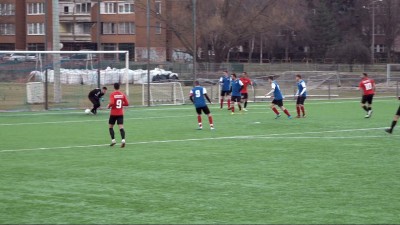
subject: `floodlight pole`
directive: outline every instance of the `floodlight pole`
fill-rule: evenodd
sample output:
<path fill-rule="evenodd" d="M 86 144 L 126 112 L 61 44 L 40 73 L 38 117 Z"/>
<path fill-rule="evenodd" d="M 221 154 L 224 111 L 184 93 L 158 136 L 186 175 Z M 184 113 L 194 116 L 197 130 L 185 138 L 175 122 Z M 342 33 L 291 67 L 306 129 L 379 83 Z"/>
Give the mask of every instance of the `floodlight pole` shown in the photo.
<path fill-rule="evenodd" d="M 146 31 L 147 49 L 147 95 L 148 97 L 147 102 L 147 106 L 150 107 L 150 68 L 150 0 L 147 0 L 146 15 L 147 20 L 146 23 Z"/>
<path fill-rule="evenodd" d="M 100 0 L 98 0 L 97 3 L 98 3 L 97 14 L 97 51 L 101 50 L 101 41 L 100 37 L 101 33 L 101 28 L 100 15 L 101 13 Z M 98 65 L 97 74 L 97 87 L 100 88 L 100 84 L 101 80 L 100 77 L 101 73 L 100 69 L 101 65 L 100 60 L 101 62 L 101 57 L 102 56 L 98 55 L 97 60 L 97 67 Z"/>
<path fill-rule="evenodd" d="M 373 1 L 372 4 L 372 34 L 371 41 L 372 39 L 371 44 L 371 63 L 374 64 L 375 60 L 374 53 L 375 37 L 375 1 Z"/>
<path fill-rule="evenodd" d="M 193 76 L 195 81 L 197 78 L 196 71 L 197 51 L 197 23 L 196 18 L 197 20 L 196 7 L 196 0 L 192 0 L 193 8 Z"/>

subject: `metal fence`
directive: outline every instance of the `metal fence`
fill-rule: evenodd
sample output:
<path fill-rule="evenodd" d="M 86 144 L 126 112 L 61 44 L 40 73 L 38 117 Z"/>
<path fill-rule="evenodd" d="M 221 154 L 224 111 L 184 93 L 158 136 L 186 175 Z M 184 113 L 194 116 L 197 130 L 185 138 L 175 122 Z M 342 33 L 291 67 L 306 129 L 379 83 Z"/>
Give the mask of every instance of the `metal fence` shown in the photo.
<path fill-rule="evenodd" d="M 194 80 L 199 80 L 206 88 L 213 101 L 217 101 L 219 97 L 219 85 L 218 81 L 222 70 L 239 73 L 246 71 L 255 84 L 249 88 L 249 100 L 256 102 L 270 101 L 263 96 L 271 89 L 266 77 L 274 74 L 287 100 L 291 99 L 296 90 L 295 73 L 300 70 L 308 86 L 309 99 L 360 98 L 360 92 L 357 88 L 362 72 L 367 72 L 377 82 L 377 97 L 393 97 L 399 95 L 399 88 L 400 74 L 395 70 L 389 83 L 386 74 L 386 64 L 366 65 L 353 65 L 351 69 L 349 65 L 329 64 L 285 63 L 275 64 L 271 63 L 259 64 L 230 64 L 222 63 L 218 64 L 200 63 L 196 66 L 198 71 L 193 75 L 193 65 L 189 63 L 164 63 L 162 64 L 152 64 L 149 69 L 160 68 L 177 73 L 183 90 L 185 103 L 190 103 L 189 92 L 192 87 Z M 54 83 L 45 83 L 30 73 L 38 69 L 36 63 L 10 63 L 0 62 L 0 111 L 32 111 L 48 109 L 52 110 L 61 109 L 84 109 L 89 107 L 90 103 L 87 98 L 88 92 L 99 85 L 97 84 L 71 83 L 65 82 L 61 84 L 62 98 L 60 102 L 53 102 L 53 95 Z M 143 97 L 142 84 L 132 82 L 122 86 L 121 90 L 129 93 L 129 99 L 132 106 L 143 106 Z M 131 63 L 130 69 L 147 69 L 147 64 Z M 32 100 L 35 96 L 44 99 L 36 102 Z M 110 63 L 105 63 L 100 65 L 104 67 Z M 112 90 L 112 84 L 103 84 L 109 86 Z M 114 62 L 115 68 L 120 66 Z M 332 76 L 332 73 L 337 73 L 337 76 Z M 164 82 L 170 82 L 167 78 Z M 321 71 L 320 73 L 311 71 Z M 319 73 L 319 76 L 314 75 Z"/>

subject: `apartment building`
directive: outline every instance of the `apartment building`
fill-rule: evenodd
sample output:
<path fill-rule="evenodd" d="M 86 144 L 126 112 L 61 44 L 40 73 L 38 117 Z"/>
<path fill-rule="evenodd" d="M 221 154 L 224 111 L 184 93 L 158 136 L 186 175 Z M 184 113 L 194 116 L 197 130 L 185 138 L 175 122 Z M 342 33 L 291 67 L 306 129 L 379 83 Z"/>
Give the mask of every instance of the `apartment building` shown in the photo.
<path fill-rule="evenodd" d="M 102 50 L 129 50 L 131 60 L 142 61 L 147 60 L 147 18 L 146 14 L 147 0 L 1 0 L 0 5 L 0 50 L 51 50 L 53 45 L 53 34 L 59 35 L 61 50 L 79 50 L 83 49 Z M 159 19 L 160 15 L 166 13 L 168 0 L 150 0 L 151 5 L 150 30 L 150 56 L 152 61 L 167 61 L 175 48 L 170 46 L 167 37 L 171 38 L 167 31 L 165 21 Z M 58 24 L 53 24 L 53 15 L 58 12 Z"/>

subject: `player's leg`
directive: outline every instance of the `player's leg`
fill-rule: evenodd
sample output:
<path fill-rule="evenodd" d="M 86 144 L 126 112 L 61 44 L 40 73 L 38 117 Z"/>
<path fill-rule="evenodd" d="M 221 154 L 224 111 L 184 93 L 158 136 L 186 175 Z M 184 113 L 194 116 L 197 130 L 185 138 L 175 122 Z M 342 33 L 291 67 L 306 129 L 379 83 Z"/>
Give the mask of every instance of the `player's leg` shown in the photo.
<path fill-rule="evenodd" d="M 291 116 L 291 115 L 287 109 L 283 106 L 283 102 L 282 101 L 282 105 L 279 105 L 280 109 L 287 115 L 290 120 Z"/>
<path fill-rule="evenodd" d="M 306 99 L 307 98 L 302 96 L 299 103 L 300 103 L 299 106 L 300 104 L 300 109 L 302 113 L 302 116 L 305 117 L 306 115 L 304 105 L 304 103 Z"/>
<path fill-rule="evenodd" d="M 121 139 L 122 139 L 121 142 L 121 148 L 124 148 L 125 146 L 125 132 L 123 124 L 123 118 L 124 120 L 123 116 L 118 116 L 117 121 L 118 126 L 120 131 Z"/>
<path fill-rule="evenodd" d="M 198 123 L 198 127 L 199 125 L 198 129 L 202 129 L 202 123 L 201 110 L 203 109 L 199 108 L 196 108 L 197 117 Z"/>
<path fill-rule="evenodd" d="M 246 111 L 247 111 L 246 107 L 247 109 L 248 94 L 247 93 L 243 93 L 241 99 L 243 100 L 240 102 L 243 102 L 243 110 Z"/>
<path fill-rule="evenodd" d="M 368 111 L 368 107 L 366 105 L 367 101 L 367 97 L 368 96 L 364 95 L 363 94 L 361 102 L 361 106 L 367 113 Z"/>
<path fill-rule="evenodd" d="M 231 114 L 234 114 L 235 112 L 235 107 L 236 97 L 235 96 L 231 96 L 230 100 L 231 100 L 229 103 L 230 106 L 227 108 L 231 110 Z M 230 102 L 233 102 L 231 106 Z"/>
<path fill-rule="evenodd" d="M 110 116 L 109 121 L 109 131 L 111 139 L 111 143 L 110 146 L 114 146 L 116 144 L 115 135 L 113 128 L 116 121 L 115 118 L 115 116 Z"/>
<path fill-rule="evenodd" d="M 230 109 L 231 105 L 231 93 L 228 91 L 226 95 L 228 100 L 227 99 L 228 111 Z"/>
<path fill-rule="evenodd" d="M 279 118 L 281 116 L 277 109 L 276 110 L 276 105 L 275 104 L 276 100 L 274 100 L 272 101 L 270 106 L 273 111 L 276 115 L 275 119 Z"/>
<path fill-rule="evenodd" d="M 367 101 L 368 105 L 367 110 L 368 108 L 367 116 L 368 114 L 368 118 L 371 117 L 373 110 L 372 111 L 372 106 L 373 96 L 375 95 L 369 95 Z"/>
<path fill-rule="evenodd" d="M 93 106 L 92 112 L 93 114 L 97 114 L 97 110 L 100 106 L 100 101 L 98 98 Z"/>
<path fill-rule="evenodd" d="M 223 107 L 225 92 L 223 91 L 221 91 L 220 98 L 220 109 L 224 108 Z"/>
<path fill-rule="evenodd" d="M 97 102 L 96 99 L 92 98 L 89 98 L 89 99 L 92 104 L 92 109 L 90 110 L 94 115 L 95 113 L 96 108 L 95 107 L 97 106 L 95 106 Z"/>
<path fill-rule="evenodd" d="M 241 96 L 238 96 L 236 100 L 238 101 L 236 101 L 238 106 L 239 111 L 242 111 L 241 100 Z"/>
<path fill-rule="evenodd" d="M 396 114 L 393 119 L 392 124 L 391 122 L 391 127 L 387 129 L 385 129 L 386 132 L 391 134 L 392 133 L 394 128 L 397 124 L 397 122 L 400 117 L 400 105 L 399 107 Z"/>
<path fill-rule="evenodd" d="M 214 129 L 213 118 L 209 109 L 208 106 L 204 107 L 203 110 L 204 114 L 206 114 L 208 118 L 210 126 L 211 131 L 212 130 Z"/>

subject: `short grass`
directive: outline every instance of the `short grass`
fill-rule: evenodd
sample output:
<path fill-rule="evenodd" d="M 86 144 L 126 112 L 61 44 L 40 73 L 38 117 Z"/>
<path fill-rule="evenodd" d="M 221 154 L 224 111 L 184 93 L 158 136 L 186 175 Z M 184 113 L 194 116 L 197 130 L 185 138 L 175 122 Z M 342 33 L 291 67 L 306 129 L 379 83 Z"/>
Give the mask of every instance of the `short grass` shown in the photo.
<path fill-rule="evenodd" d="M 220 111 L 217 105 L 210 105 L 214 117 L 216 130 L 211 131 L 204 116 L 204 130 L 196 130 L 197 122 L 193 106 L 156 107 L 152 108 L 130 108 L 126 110 L 125 125 L 127 136 L 127 147 L 121 150 L 118 145 L 110 149 L 107 125 L 108 111 L 102 111 L 96 116 L 85 115 L 82 111 L 59 111 L 0 114 L 0 224 L 225 224 L 400 224 L 400 198 L 400 126 L 390 136 L 382 130 L 389 125 L 399 103 L 394 99 L 375 99 L 373 117 L 367 120 L 357 101 L 307 101 L 308 118 L 288 120 L 284 115 L 278 121 L 266 104 L 250 104 L 246 114 L 230 115 L 226 109 Z M 294 102 L 287 102 L 286 106 L 294 113 Z"/>

